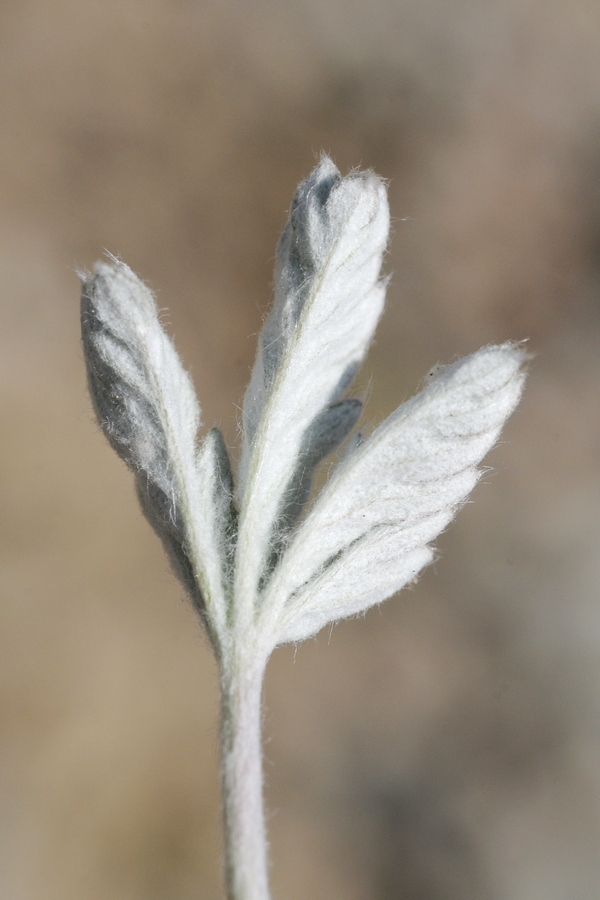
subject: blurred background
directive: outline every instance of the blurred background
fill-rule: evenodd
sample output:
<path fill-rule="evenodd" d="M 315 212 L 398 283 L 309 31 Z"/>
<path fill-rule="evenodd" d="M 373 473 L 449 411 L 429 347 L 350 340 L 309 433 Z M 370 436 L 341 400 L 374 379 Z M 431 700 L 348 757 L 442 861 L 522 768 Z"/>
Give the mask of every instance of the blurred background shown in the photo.
<path fill-rule="evenodd" d="M 239 408 L 271 290 L 274 249 L 295 188 L 325 149 L 343 170 L 370 166 L 389 181 L 394 233 L 386 266 L 393 275 L 384 320 L 359 381 L 367 430 L 414 392 L 428 369 L 491 342 L 528 338 L 533 357 L 525 398 L 488 461 L 492 468 L 438 545 L 440 558 L 413 589 L 299 647 L 280 648 L 269 665 L 265 695 L 266 778 L 274 898 L 305 900 L 598 900 L 600 887 L 600 6 L 592 0 L 208 0 L 1 0 L 0 16 L 0 894 L 7 900 L 211 900 L 222 897 L 216 671 L 206 642 L 135 500 L 132 479 L 98 431 L 87 395 L 79 336 L 77 268 L 90 268 L 105 248 L 119 255 L 152 286 L 201 399 L 205 424 L 219 423 L 236 457 Z"/>

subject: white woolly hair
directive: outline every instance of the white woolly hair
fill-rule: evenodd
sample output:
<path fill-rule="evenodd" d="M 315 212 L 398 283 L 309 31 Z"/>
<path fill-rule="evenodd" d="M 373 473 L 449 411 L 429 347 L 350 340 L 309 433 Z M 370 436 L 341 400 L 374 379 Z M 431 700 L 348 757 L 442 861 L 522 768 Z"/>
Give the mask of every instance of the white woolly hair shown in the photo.
<path fill-rule="evenodd" d="M 109 441 L 135 473 L 141 505 L 169 552 L 172 563 L 201 615 L 219 657 L 244 633 L 246 643 L 265 655 L 279 642 L 303 640 L 333 620 L 365 611 L 409 583 L 434 556 L 430 544 L 448 524 L 479 478 L 478 466 L 520 398 L 524 380 L 522 346 L 513 344 L 487 347 L 434 373 L 426 387 L 383 422 L 366 440 L 352 442 L 307 515 L 299 518 L 308 498 L 314 467 L 349 436 L 361 412 L 361 402 L 345 395 L 365 354 L 383 309 L 386 283 L 379 274 L 390 228 L 385 184 L 371 172 L 354 172 L 343 178 L 331 160 L 325 156 L 297 191 L 277 252 L 274 304 L 260 335 L 257 356 L 243 406 L 243 444 L 236 503 L 227 452 L 218 429 L 211 430 L 198 450 L 199 407 L 190 380 L 160 322 L 152 294 L 125 265 L 112 257 L 83 279 L 82 325 L 89 384 L 98 419 Z"/>

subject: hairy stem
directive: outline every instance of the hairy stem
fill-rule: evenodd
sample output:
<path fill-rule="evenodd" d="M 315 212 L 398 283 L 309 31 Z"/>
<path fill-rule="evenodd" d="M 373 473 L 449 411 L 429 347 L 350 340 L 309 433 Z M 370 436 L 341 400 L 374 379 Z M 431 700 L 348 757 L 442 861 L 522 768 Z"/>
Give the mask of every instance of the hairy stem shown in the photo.
<path fill-rule="evenodd" d="M 267 847 L 262 790 L 263 783 L 261 745 L 261 691 L 265 665 L 264 660 L 248 662 L 237 659 L 234 663 L 223 667 L 221 679 L 221 714 L 222 780 L 224 815 L 226 888 L 228 900 L 269 900 Z"/>

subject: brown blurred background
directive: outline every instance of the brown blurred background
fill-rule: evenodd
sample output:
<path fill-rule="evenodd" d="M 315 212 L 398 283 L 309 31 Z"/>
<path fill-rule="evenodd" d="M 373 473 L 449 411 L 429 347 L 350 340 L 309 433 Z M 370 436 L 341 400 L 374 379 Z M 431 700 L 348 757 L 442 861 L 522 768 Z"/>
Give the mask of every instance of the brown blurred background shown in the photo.
<path fill-rule="evenodd" d="M 221 897 L 216 677 L 208 647 L 135 500 L 131 477 L 100 436 L 87 398 L 78 332 L 78 268 L 90 267 L 105 248 L 121 256 L 154 288 L 200 396 L 206 424 L 220 423 L 235 455 L 238 410 L 270 292 L 274 247 L 296 185 L 324 148 L 343 169 L 367 165 L 389 180 L 394 233 L 386 268 L 393 273 L 386 314 L 361 378 L 367 428 L 412 393 L 429 368 L 491 342 L 529 337 L 534 357 L 524 400 L 488 461 L 493 468 L 439 545 L 440 559 L 414 589 L 298 648 L 281 648 L 270 662 L 266 688 L 266 771 L 274 898 L 295 900 L 598 900 L 600 884 L 600 6 L 592 0 L 209 0 L 2 0 L 0 7 L 0 585 L 0 896 L 9 900 L 210 900 Z"/>

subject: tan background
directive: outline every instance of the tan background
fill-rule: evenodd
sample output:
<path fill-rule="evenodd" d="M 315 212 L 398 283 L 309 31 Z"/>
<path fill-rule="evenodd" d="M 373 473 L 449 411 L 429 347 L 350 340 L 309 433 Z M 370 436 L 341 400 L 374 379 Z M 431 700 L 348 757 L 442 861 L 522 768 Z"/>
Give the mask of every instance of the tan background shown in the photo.
<path fill-rule="evenodd" d="M 441 558 L 413 590 L 297 649 L 283 648 L 270 662 L 266 690 L 266 770 L 275 899 L 293 900 L 597 900 L 600 890 L 600 8 L 594 0 L 252 0 L 2 0 L 0 7 L 0 895 L 7 900 L 206 900 L 221 897 L 215 670 L 208 648 L 134 499 L 131 478 L 97 431 L 87 398 L 79 343 L 77 267 L 90 267 L 106 248 L 122 256 L 156 291 L 201 398 L 206 423 L 218 422 L 235 447 L 237 413 L 270 292 L 274 247 L 295 187 L 325 148 L 342 168 L 370 166 L 389 180 L 394 233 L 386 268 L 394 273 L 384 320 L 361 379 L 368 427 L 410 395 L 431 366 L 491 342 L 528 337 L 535 356 L 525 398 L 489 461 L 494 468 L 439 545 Z"/>

